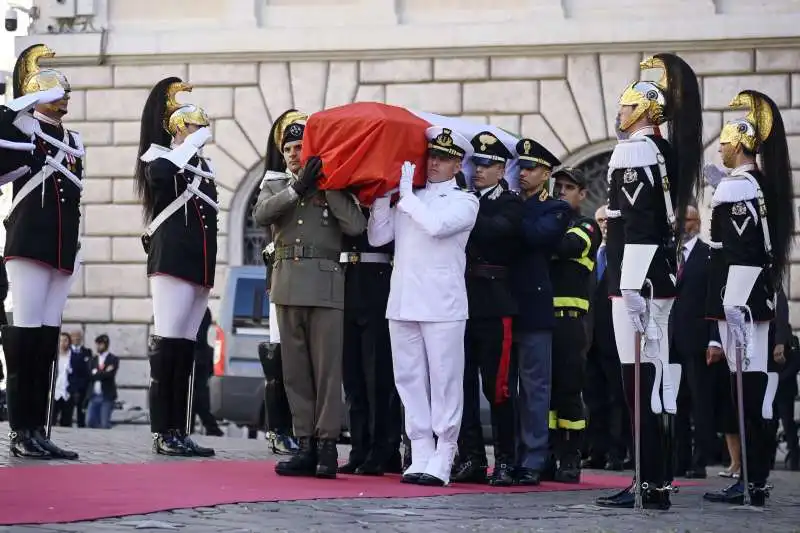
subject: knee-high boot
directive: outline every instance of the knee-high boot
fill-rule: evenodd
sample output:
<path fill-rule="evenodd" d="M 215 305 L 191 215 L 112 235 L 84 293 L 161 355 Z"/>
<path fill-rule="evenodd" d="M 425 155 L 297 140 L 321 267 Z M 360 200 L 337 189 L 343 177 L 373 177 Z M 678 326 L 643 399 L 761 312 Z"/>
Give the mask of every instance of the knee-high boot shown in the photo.
<path fill-rule="evenodd" d="M 172 394 L 170 414 L 170 429 L 182 446 L 193 456 L 208 457 L 216 455 L 214 449 L 200 446 L 188 436 L 186 424 L 190 391 L 192 390 L 191 381 L 194 377 L 195 342 L 187 339 L 174 339 L 178 347 L 175 362 L 174 373 L 172 377 Z"/>
<path fill-rule="evenodd" d="M 52 401 L 52 388 L 51 373 L 55 370 L 54 366 L 58 353 L 58 345 L 61 328 L 53 326 L 41 326 L 40 331 L 38 349 L 35 354 L 31 354 L 35 359 L 35 383 L 33 389 L 33 434 L 39 445 L 57 459 L 77 460 L 80 456 L 76 452 L 60 448 L 47 437 L 46 427 L 48 410 L 53 408 Z"/>
<path fill-rule="evenodd" d="M 51 459 L 51 454 L 40 446 L 33 433 L 34 397 L 34 359 L 40 328 L 23 328 L 12 326 L 3 326 L 2 341 L 6 365 L 6 387 L 10 433 L 10 452 L 11 456 L 32 459 Z"/>
<path fill-rule="evenodd" d="M 187 456 L 191 454 L 171 431 L 170 422 L 172 403 L 172 391 L 176 362 L 179 355 L 178 339 L 161 337 L 153 335 L 150 339 L 148 349 L 148 356 L 150 367 L 150 384 L 148 392 L 151 431 L 153 435 L 153 451 L 157 454 L 173 456 Z"/>

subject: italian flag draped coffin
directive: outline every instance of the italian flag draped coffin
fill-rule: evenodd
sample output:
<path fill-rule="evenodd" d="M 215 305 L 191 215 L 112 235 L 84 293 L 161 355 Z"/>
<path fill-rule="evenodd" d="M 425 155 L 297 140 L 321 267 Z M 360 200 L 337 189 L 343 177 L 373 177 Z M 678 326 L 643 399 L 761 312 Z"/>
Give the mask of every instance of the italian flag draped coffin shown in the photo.
<path fill-rule="evenodd" d="M 425 182 L 427 143 L 424 130 L 432 126 L 446 127 L 461 134 L 468 140 L 480 132 L 487 130 L 495 134 L 513 154 L 518 138 L 497 127 L 380 103 L 365 102 L 344 105 L 314 113 L 308 119 L 304 134 L 302 158 L 303 165 L 313 155 L 322 157 L 324 175 L 317 184 L 320 189 L 349 189 L 355 192 L 363 205 L 370 205 L 377 198 L 399 186 L 401 166 L 406 160 L 416 164 L 414 186 L 423 186 Z M 506 179 L 512 189 L 517 189 L 518 169 L 515 159 L 506 165 Z M 463 171 L 469 184 L 474 171 L 472 161 L 464 161 Z"/>

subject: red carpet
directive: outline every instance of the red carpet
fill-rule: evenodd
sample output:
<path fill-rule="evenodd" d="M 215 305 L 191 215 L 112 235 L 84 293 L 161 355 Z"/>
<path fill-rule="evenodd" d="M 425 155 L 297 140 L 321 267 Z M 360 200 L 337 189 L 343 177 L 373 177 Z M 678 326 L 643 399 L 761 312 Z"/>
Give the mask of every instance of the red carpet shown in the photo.
<path fill-rule="evenodd" d="M 80 521 L 143 514 L 182 508 L 210 506 L 232 503 L 345 498 L 401 498 L 463 494 L 560 491 L 623 488 L 629 481 L 629 476 L 597 475 L 584 475 L 580 485 L 546 484 L 531 488 L 493 488 L 485 486 L 455 484 L 444 488 L 423 487 L 400 483 L 398 475 L 371 478 L 355 476 L 341 476 L 335 480 L 278 477 L 274 472 L 272 461 L 179 461 L 143 464 L 118 464 L 64 465 L 0 468 L 0 525 L 36 524 Z"/>

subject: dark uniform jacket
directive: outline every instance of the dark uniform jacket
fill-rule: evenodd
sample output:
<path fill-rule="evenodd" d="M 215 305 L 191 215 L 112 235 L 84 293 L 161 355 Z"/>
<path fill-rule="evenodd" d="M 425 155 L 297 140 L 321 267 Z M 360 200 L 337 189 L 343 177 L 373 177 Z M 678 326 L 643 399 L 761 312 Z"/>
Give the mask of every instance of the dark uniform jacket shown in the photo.
<path fill-rule="evenodd" d="M 486 318 L 507 317 L 517 315 L 517 303 L 512 293 L 510 274 L 510 267 L 519 254 L 521 226 L 524 207 L 522 200 L 519 196 L 497 185 L 479 197 L 479 209 L 477 218 L 466 245 L 466 285 L 470 318 Z"/>
<path fill-rule="evenodd" d="M 674 235 L 669 223 L 666 208 L 663 181 L 657 160 L 658 154 L 643 135 L 621 142 L 616 146 L 609 163 L 610 170 L 607 238 L 609 290 L 611 296 L 621 295 L 619 288 L 622 262 L 625 244 L 654 244 L 659 246 L 651 263 L 646 277 L 653 283 L 654 298 L 670 298 L 676 295 L 676 279 L 677 267 Z M 665 161 L 668 176 L 675 176 L 674 164 L 669 143 L 658 135 L 647 135 L 655 144 Z M 670 189 L 671 203 L 675 203 L 674 189 Z"/>
<path fill-rule="evenodd" d="M 759 212 L 758 197 L 758 188 L 735 169 L 730 177 L 723 178 L 714 193 L 712 201 L 711 242 L 711 257 L 708 296 L 706 309 L 707 317 L 718 320 L 725 320 L 722 303 L 730 265 L 738 265 L 762 267 L 762 271 L 756 281 L 747 303 L 752 313 L 754 321 L 771 321 L 775 315 L 775 288 L 768 271 L 770 259 L 765 248 L 764 230 Z M 748 173 L 759 182 L 765 178 L 759 170 L 753 169 Z"/>
<path fill-rule="evenodd" d="M 515 321 L 513 329 L 517 332 L 527 333 L 551 329 L 556 325 L 553 306 L 553 293 L 549 272 L 550 259 L 561 241 L 568 227 L 570 206 L 567 202 L 554 199 L 544 190 L 524 201 L 524 207 L 521 227 L 520 258 L 516 261 L 512 270 L 512 289 L 518 305 L 518 316 Z"/>
<path fill-rule="evenodd" d="M 345 310 L 350 311 L 366 311 L 379 313 L 382 318 L 385 313 L 388 301 L 392 268 L 391 260 L 394 252 L 394 242 L 378 247 L 374 247 L 369 244 L 366 231 L 356 236 L 343 235 L 342 247 L 345 271 Z M 361 253 L 385 255 L 389 261 L 385 262 L 361 262 Z M 370 213 L 369 208 L 361 207 L 362 212 L 368 221 Z"/>
<path fill-rule="evenodd" d="M 698 238 L 688 258 L 683 266 L 682 272 L 677 282 L 678 294 L 671 309 L 669 327 L 671 343 L 676 355 L 680 358 L 679 362 L 683 363 L 683 358 L 696 356 L 700 353 L 703 357 L 710 341 L 716 341 L 718 337 L 718 328 L 716 323 L 705 320 L 706 312 L 705 308 L 706 304 L 709 275 L 709 266 L 710 246 Z"/>
<path fill-rule="evenodd" d="M 602 241 L 602 233 L 598 224 L 591 218 L 582 216 L 578 210 L 571 210 L 569 226 L 554 255 L 550 265 L 550 272 L 554 294 L 554 309 L 574 311 L 581 315 L 587 313 L 590 307 L 591 291 L 596 285 L 592 278 L 594 272 L 596 255 Z"/>
<path fill-rule="evenodd" d="M 216 210 L 199 197 L 194 194 L 189 201 L 157 228 L 150 241 L 147 263 L 147 276 L 165 274 L 207 288 L 213 287 L 215 278 L 218 222 Z M 186 190 L 187 184 L 195 180 L 195 176 L 188 168 L 180 172 L 172 162 L 158 157 L 146 165 L 146 177 L 153 193 L 155 204 L 154 215 L 157 215 Z M 199 190 L 214 201 L 217 202 L 217 190 L 214 180 L 203 177 L 200 181 Z M 188 164 L 207 172 L 211 169 L 205 160 L 195 155 Z"/>
<path fill-rule="evenodd" d="M 263 226 L 271 226 L 275 251 L 269 299 L 277 305 L 332 308 L 342 310 L 344 306 L 345 275 L 340 260 L 343 234 L 360 235 L 366 230 L 366 220 L 355 200 L 349 193 L 337 190 L 310 191 L 301 199 L 289 186 L 291 178 L 288 174 L 271 172 L 266 176 L 254 210 L 254 216 L 257 223 Z"/>
<path fill-rule="evenodd" d="M 119 358 L 113 354 L 108 353 L 105 358 L 103 368 L 99 369 L 99 358 L 96 354 L 92 359 L 91 366 L 90 391 L 90 397 L 93 393 L 94 383 L 99 381 L 101 385 L 101 393 L 104 400 L 109 401 L 113 401 L 117 399 L 117 387 L 115 379 L 119 366 Z"/>
<path fill-rule="evenodd" d="M 81 190 L 78 186 L 59 171 L 54 171 L 52 175 L 30 192 L 4 220 L 7 233 L 5 251 L 5 259 L 22 258 L 33 260 L 69 274 L 73 271 L 78 248 Z M 63 156 L 58 155 L 62 150 L 37 136 L 35 141 L 36 147 L 35 154 L 4 151 L 0 159 L 7 159 L 13 169 L 27 164 L 31 171 L 12 182 L 14 199 L 29 180 L 45 169 L 45 155 L 50 155 L 79 179 L 83 179 L 83 156 L 78 157 L 65 151 Z M 37 120 L 42 132 L 83 153 L 83 146 L 77 133 L 67 130 L 61 126 Z M 8 140 L 30 142 L 24 135 L 20 138 L 15 134 Z M 7 124 L 1 129 L 10 134 L 14 127 Z"/>

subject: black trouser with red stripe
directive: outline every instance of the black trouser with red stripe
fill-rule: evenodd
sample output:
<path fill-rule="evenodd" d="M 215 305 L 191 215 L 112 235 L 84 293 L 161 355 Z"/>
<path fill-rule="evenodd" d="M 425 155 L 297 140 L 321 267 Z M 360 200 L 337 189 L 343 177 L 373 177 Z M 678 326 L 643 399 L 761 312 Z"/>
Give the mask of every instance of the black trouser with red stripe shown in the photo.
<path fill-rule="evenodd" d="M 508 317 L 499 318 L 472 318 L 467 321 L 465 335 L 464 404 L 462 420 L 458 443 L 460 461 L 470 460 L 483 466 L 487 464 L 480 414 L 480 389 L 482 384 L 483 393 L 490 406 L 495 460 L 495 464 L 512 464 L 514 457 L 514 412 L 509 381 L 509 374 L 511 366 L 511 341 L 512 319 Z"/>

